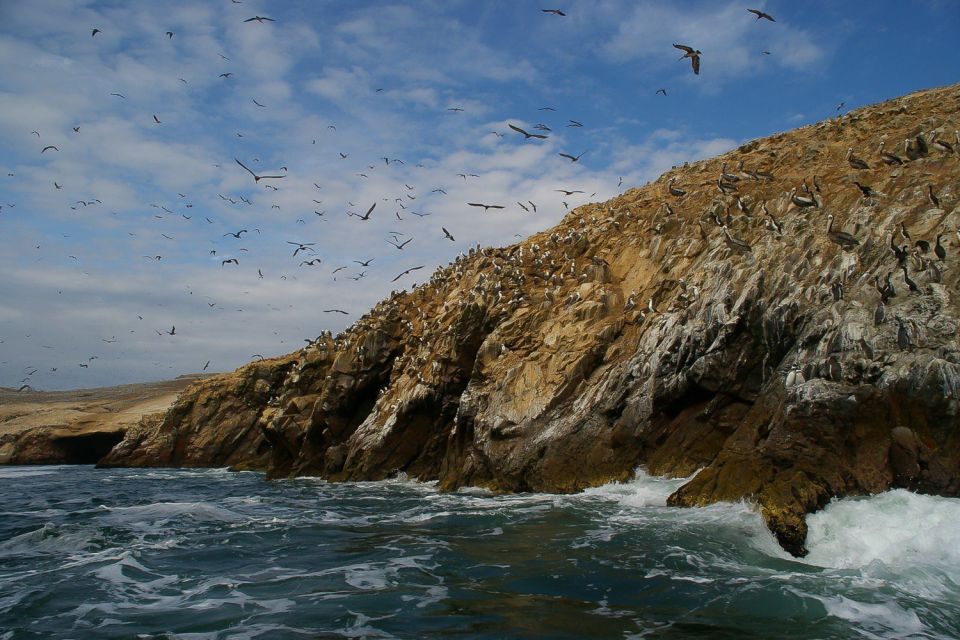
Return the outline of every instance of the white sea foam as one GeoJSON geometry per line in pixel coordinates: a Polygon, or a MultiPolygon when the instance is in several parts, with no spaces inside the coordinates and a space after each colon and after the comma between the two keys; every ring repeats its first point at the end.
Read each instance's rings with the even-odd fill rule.
{"type": "Polygon", "coordinates": [[[680,487],[693,478],[694,474],[689,477],[681,478],[649,475],[645,470],[637,469],[632,480],[625,482],[616,482],[585,490],[582,495],[612,499],[627,506],[636,507],[666,506],[667,498],[680,487]]]}
{"type": "Polygon", "coordinates": [[[29,477],[52,475],[56,474],[61,467],[45,467],[41,468],[33,467],[24,467],[16,467],[0,468],[0,479],[15,479],[29,477]]]}
{"type": "Polygon", "coordinates": [[[819,598],[830,615],[853,623],[864,638],[886,638],[931,637],[916,612],[902,607],[893,600],[877,603],[864,603],[842,596],[819,598]]]}
{"type": "Polygon", "coordinates": [[[208,502],[159,502],[150,504],[125,507],[104,508],[110,512],[104,519],[125,524],[154,524],[180,518],[188,518],[194,521],[225,522],[236,522],[244,520],[242,516],[232,511],[208,502]]]}
{"type": "Polygon", "coordinates": [[[836,500],[821,511],[807,517],[808,531],[807,545],[810,551],[805,561],[816,566],[839,568],[862,568],[878,561],[892,567],[914,567],[918,565],[937,567],[950,574],[960,583],[960,546],[957,535],[960,530],[960,500],[915,494],[904,490],[895,490],[865,498],[836,500]]]}

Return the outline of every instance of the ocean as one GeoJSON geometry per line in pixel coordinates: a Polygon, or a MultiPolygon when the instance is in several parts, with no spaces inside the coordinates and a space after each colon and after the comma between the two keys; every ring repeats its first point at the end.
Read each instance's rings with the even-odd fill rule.
{"type": "Polygon", "coordinates": [[[97,470],[87,466],[0,468],[0,639],[53,638],[260,638],[958,638],[960,633],[960,500],[921,496],[898,490],[867,498],[838,500],[810,518],[809,556],[798,560],[781,551],[754,511],[743,503],[692,509],[667,508],[666,497],[684,480],[652,478],[641,472],[633,482],[609,485],[574,495],[494,495],[477,490],[441,494],[435,486],[402,479],[373,483],[332,484],[312,479],[268,481],[259,473],[218,470],[97,470]]]}

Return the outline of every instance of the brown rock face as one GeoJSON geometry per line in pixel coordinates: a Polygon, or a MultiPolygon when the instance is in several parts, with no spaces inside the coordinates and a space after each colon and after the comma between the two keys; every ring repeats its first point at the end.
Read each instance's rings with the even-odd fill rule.
{"type": "Polygon", "coordinates": [[[202,376],[184,376],[174,380],[101,388],[51,392],[18,391],[0,388],[0,464],[94,464],[124,438],[124,434],[131,428],[143,428],[140,424],[157,423],[182,390],[202,376]]]}
{"type": "Polygon", "coordinates": [[[581,206],[556,227],[508,248],[471,251],[411,292],[392,295],[340,336],[327,336],[287,358],[249,365],[232,375],[201,382],[183,395],[158,427],[131,434],[107,457],[110,464],[266,464],[273,476],[312,474],[335,480],[380,479],[402,471],[419,479],[439,479],[445,489],[477,484],[498,490],[568,492],[627,477],[641,464],[654,474],[697,475],[671,497],[670,504],[689,506],[743,498],[757,504],[772,531],[789,552],[804,554],[805,516],[836,496],[863,494],[899,487],[944,495],[960,494],[960,439],[957,392],[960,385],[957,212],[960,157],[931,143],[959,129],[960,90],[955,86],[910,95],[813,126],[752,142],[723,156],[678,168],[607,203],[581,206]],[[855,169],[847,149],[870,167],[855,169]],[[668,180],[687,194],[671,195],[668,180]]]}

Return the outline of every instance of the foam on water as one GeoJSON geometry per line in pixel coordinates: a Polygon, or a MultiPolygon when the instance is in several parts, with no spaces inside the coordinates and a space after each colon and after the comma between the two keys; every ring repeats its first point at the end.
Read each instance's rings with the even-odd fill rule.
{"type": "Polygon", "coordinates": [[[61,467],[44,467],[41,469],[34,467],[12,467],[8,468],[0,468],[0,479],[12,479],[50,475],[56,474],[61,467]]]}
{"type": "Polygon", "coordinates": [[[625,482],[616,482],[585,490],[582,495],[613,499],[626,506],[635,507],[666,506],[667,498],[674,492],[693,478],[697,473],[685,478],[677,478],[662,476],[652,476],[642,469],[637,469],[632,480],[625,482]]]}
{"type": "Polygon", "coordinates": [[[807,545],[810,552],[805,561],[818,566],[838,568],[861,568],[878,561],[892,567],[908,567],[923,565],[941,568],[960,579],[960,500],[915,494],[901,489],[865,498],[835,500],[821,511],[807,517],[808,531],[807,545]]]}
{"type": "Polygon", "coordinates": [[[176,519],[184,518],[197,522],[236,522],[242,520],[242,516],[228,509],[210,503],[200,502],[160,502],[126,507],[101,507],[111,513],[106,520],[131,525],[148,525],[152,527],[176,519]]]}
{"type": "Polygon", "coordinates": [[[952,544],[960,519],[957,502],[897,492],[866,499],[837,501],[810,518],[809,559],[792,558],[778,547],[755,508],[743,502],[688,509],[666,507],[667,497],[691,478],[657,478],[640,471],[630,482],[608,484],[573,495],[497,495],[477,489],[443,494],[435,486],[399,478],[388,482],[336,484],[301,479],[270,483],[255,475],[209,471],[65,469],[57,480],[37,477],[31,491],[0,490],[18,519],[0,519],[0,574],[0,628],[19,623],[54,636],[149,637],[161,618],[177,638],[340,637],[438,637],[455,631],[464,637],[565,637],[631,637],[641,629],[664,629],[680,621],[737,631],[745,637],[782,637],[782,619],[795,621],[793,637],[960,638],[960,553],[952,544]]]}

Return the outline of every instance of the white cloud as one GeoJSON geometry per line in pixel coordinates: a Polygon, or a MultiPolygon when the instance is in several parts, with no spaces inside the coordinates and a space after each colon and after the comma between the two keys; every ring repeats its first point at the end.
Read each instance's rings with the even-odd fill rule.
{"type": "Polygon", "coordinates": [[[638,3],[607,3],[604,15],[627,14],[620,18],[614,36],[598,45],[600,54],[615,62],[641,61],[654,68],[676,68],[678,75],[692,76],[689,60],[677,60],[684,54],[673,48],[673,43],[686,44],[702,51],[701,83],[713,83],[734,77],[761,73],[770,68],[784,67],[791,70],[804,70],[824,59],[828,48],[810,31],[794,27],[781,22],[756,21],[741,3],[700,2],[694,7],[645,1],[638,3]],[[762,55],[764,50],[771,51],[771,56],[762,55]]]}

